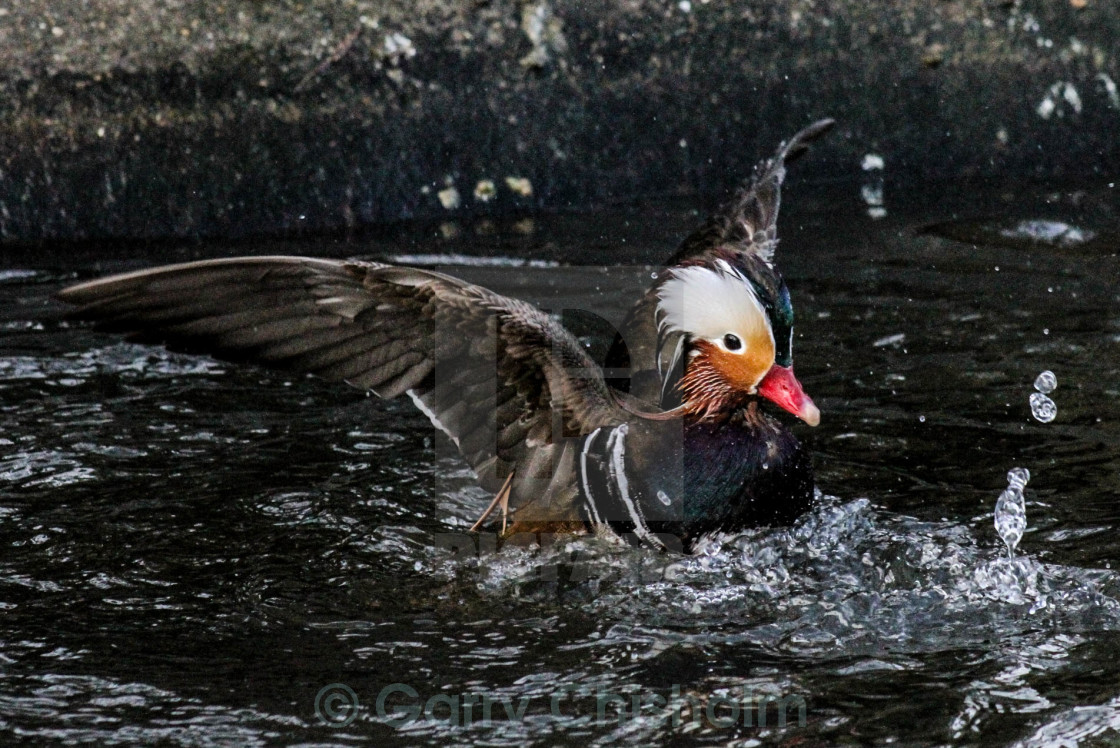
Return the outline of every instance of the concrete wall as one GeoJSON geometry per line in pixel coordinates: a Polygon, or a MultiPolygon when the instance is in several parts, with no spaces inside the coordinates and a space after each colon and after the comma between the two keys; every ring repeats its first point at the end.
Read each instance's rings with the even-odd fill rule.
{"type": "Polygon", "coordinates": [[[839,129],[797,173],[807,179],[858,179],[864,154],[881,154],[892,185],[973,176],[1059,181],[1108,180],[1120,162],[1120,4],[1098,0],[595,0],[214,0],[206,2],[0,0],[0,239],[205,236],[334,229],[369,222],[516,210],[580,207],[647,196],[722,191],[781,139],[816,117],[835,116],[839,129]]]}

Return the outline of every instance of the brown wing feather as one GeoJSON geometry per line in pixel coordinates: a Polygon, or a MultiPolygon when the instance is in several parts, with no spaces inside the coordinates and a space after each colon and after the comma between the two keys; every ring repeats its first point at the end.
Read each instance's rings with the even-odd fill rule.
{"type": "Polygon", "coordinates": [[[808,126],[780,145],[774,156],[756,165],[750,179],[736,191],[732,198],[711,216],[702,227],[685,239],[675,255],[667,264],[671,266],[721,245],[746,253],[757,255],[766,261],[771,261],[777,242],[776,224],[780,206],[780,189],[785,177],[785,166],[808,151],[810,143],[829,131],[836,122],[831,119],[822,119],[808,126]]]}
{"type": "Polygon", "coordinates": [[[132,340],[165,344],[174,349],[316,375],[371,390],[385,398],[408,392],[454,440],[486,488],[497,491],[516,466],[512,506],[543,500],[555,515],[570,516],[574,499],[569,437],[624,420],[596,365],[567,331],[537,308],[435,272],[381,264],[292,257],[261,257],[214,260],[163,267],[93,281],[62,290],[59,299],[78,306],[69,317],[94,321],[99,329],[127,334],[132,340]]]}

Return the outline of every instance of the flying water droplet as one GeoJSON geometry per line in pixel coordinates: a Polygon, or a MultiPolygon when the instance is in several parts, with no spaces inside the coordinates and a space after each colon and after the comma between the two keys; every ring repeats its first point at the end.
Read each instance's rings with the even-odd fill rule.
{"type": "Polygon", "coordinates": [[[1056,377],[1052,371],[1046,370],[1039,374],[1035,381],[1034,386],[1037,391],[1045,395],[1049,395],[1057,386],[1057,382],[1056,377]]]}
{"type": "Polygon", "coordinates": [[[864,156],[861,166],[865,174],[864,183],[861,187],[861,196],[868,207],[868,215],[873,219],[877,220],[886,216],[887,212],[884,203],[884,160],[880,155],[868,153],[864,156]]]}
{"type": "Polygon", "coordinates": [[[1017,467],[1010,470],[1007,475],[1007,479],[1010,486],[1023,489],[1029,481],[1030,477],[1030,471],[1025,468],[1017,467]]]}
{"type": "Polygon", "coordinates": [[[1016,549],[1026,528],[1025,503],[1023,491],[1029,477],[1029,471],[1024,468],[1013,468],[1008,474],[1009,486],[1001,494],[996,504],[994,522],[997,532],[1007,547],[1009,558],[1014,558],[1016,549]]]}
{"type": "Polygon", "coordinates": [[[1055,402],[1046,395],[1039,392],[1031,394],[1029,399],[1032,412],[1035,419],[1043,423],[1048,423],[1054,420],[1056,416],[1057,410],[1055,402]]]}

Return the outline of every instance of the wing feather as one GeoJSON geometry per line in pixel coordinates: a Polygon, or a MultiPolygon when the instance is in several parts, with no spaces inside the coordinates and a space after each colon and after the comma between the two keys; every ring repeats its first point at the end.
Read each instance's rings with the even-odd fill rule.
{"type": "Polygon", "coordinates": [[[158,268],[77,284],[58,293],[61,300],[76,305],[70,316],[144,342],[161,343],[178,350],[313,374],[391,397],[410,391],[453,438],[486,487],[496,491],[516,466],[511,503],[523,505],[539,498],[544,484],[547,501],[572,503],[568,482],[554,472],[571,462],[565,437],[589,433],[598,427],[621,422],[625,417],[584,348],[554,320],[534,307],[436,272],[382,264],[292,257],[261,257],[212,260],[158,268]]]}
{"type": "Polygon", "coordinates": [[[777,243],[777,222],[780,206],[780,195],[786,172],[785,167],[807,152],[811,143],[829,131],[836,122],[831,119],[823,119],[809,125],[781,144],[773,157],[757,164],[750,178],[733,195],[730,200],[714,213],[702,227],[683,241],[681,247],[666,265],[672,266],[721,245],[742,253],[755,255],[768,263],[772,262],[777,243]]]}

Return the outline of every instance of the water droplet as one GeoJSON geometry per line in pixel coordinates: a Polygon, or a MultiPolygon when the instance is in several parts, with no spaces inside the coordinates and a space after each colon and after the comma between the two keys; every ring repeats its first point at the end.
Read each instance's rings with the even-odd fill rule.
{"type": "Polygon", "coordinates": [[[1030,481],[1030,473],[1027,468],[1017,467],[1010,470],[1007,475],[1007,479],[1010,486],[1022,489],[1030,481]]]}
{"type": "Polygon", "coordinates": [[[1046,395],[1039,392],[1030,394],[1030,405],[1034,418],[1040,422],[1045,423],[1049,423],[1055,419],[1057,412],[1057,408],[1055,402],[1046,395]]]}
{"type": "Polygon", "coordinates": [[[1014,553],[1021,539],[1026,526],[1025,505],[1022,489],[1014,485],[1010,485],[1000,496],[996,504],[994,522],[997,532],[1007,547],[1009,558],[1014,558],[1014,553]]]}
{"type": "Polygon", "coordinates": [[[650,277],[655,280],[658,278],[658,274],[656,271],[652,272],[651,271],[650,277]]]}
{"type": "Polygon", "coordinates": [[[658,490],[656,495],[662,504],[666,506],[671,506],[671,499],[664,491],[658,490]]]}
{"type": "Polygon", "coordinates": [[[1046,370],[1039,374],[1034,383],[1035,389],[1039,392],[1047,395],[1053,391],[1057,386],[1056,377],[1052,371],[1046,370]]]}
{"type": "Polygon", "coordinates": [[[919,417],[919,421],[922,423],[924,423],[926,421],[926,417],[924,415],[920,415],[919,417]]]}
{"type": "Polygon", "coordinates": [[[861,163],[861,167],[864,171],[881,170],[885,167],[885,161],[879,154],[869,153],[864,155],[861,163]]]}

